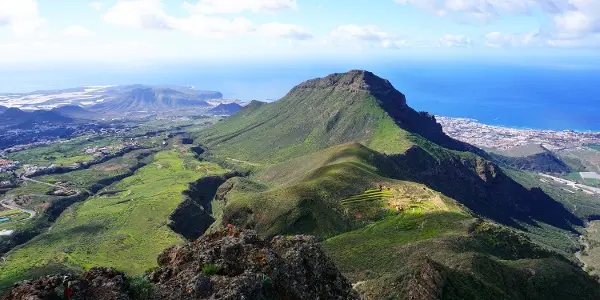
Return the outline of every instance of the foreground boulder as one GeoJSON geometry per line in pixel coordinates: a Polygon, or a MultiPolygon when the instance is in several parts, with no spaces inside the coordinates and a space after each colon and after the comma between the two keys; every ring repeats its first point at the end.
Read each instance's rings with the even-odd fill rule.
{"type": "Polygon", "coordinates": [[[72,291],[71,300],[88,299],[102,300],[149,299],[220,299],[224,300],[245,299],[341,299],[359,299],[357,294],[321,249],[314,237],[302,235],[286,237],[278,236],[270,240],[261,239],[254,231],[237,229],[230,227],[202,237],[193,243],[171,247],[164,251],[158,258],[159,267],[142,278],[128,280],[122,273],[109,268],[93,268],[80,277],[61,275],[45,276],[33,281],[24,281],[15,285],[1,300],[43,300],[64,299],[65,288],[69,287],[72,291]]]}
{"type": "Polygon", "coordinates": [[[288,237],[278,236],[269,241],[262,239],[253,231],[229,228],[205,236],[190,244],[171,247],[158,257],[160,267],[148,275],[149,280],[155,284],[154,291],[156,298],[167,299],[359,299],[348,282],[325,255],[313,237],[301,235],[288,237]]]}
{"type": "Polygon", "coordinates": [[[1,298],[3,300],[42,300],[65,299],[65,289],[69,288],[72,292],[70,299],[74,300],[85,299],[110,300],[123,300],[130,299],[128,293],[128,286],[124,274],[109,268],[93,268],[80,277],[75,277],[67,275],[48,275],[32,281],[24,281],[15,285],[12,290],[1,298]]]}

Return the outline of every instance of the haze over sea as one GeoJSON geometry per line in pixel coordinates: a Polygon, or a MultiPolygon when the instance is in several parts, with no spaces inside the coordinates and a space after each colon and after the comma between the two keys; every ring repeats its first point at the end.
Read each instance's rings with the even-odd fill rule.
{"type": "Polygon", "coordinates": [[[254,99],[272,101],[282,97],[291,87],[308,78],[321,77],[333,72],[343,72],[353,68],[367,69],[391,81],[395,87],[406,95],[409,105],[416,109],[443,116],[473,118],[486,124],[525,128],[563,130],[600,131],[600,67],[583,62],[578,64],[534,64],[454,62],[426,62],[422,61],[381,63],[338,63],[313,61],[292,63],[211,65],[201,64],[172,64],[145,66],[133,66],[126,69],[105,68],[101,66],[84,68],[63,66],[47,67],[36,67],[36,72],[26,69],[0,69],[0,92],[27,92],[35,90],[64,88],[87,85],[110,85],[136,83],[190,85],[200,89],[219,90],[228,98],[236,98],[247,101],[254,99]]]}

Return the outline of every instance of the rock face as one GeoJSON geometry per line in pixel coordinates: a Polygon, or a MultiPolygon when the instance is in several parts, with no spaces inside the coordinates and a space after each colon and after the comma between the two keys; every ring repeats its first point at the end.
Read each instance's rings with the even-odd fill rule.
{"type": "Polygon", "coordinates": [[[402,107],[406,106],[406,99],[404,95],[395,89],[389,81],[381,78],[368,71],[360,70],[352,70],[346,73],[335,73],[325,77],[309,80],[304,82],[292,89],[291,94],[299,90],[314,89],[332,89],[337,91],[368,92],[379,98],[384,99],[398,106],[402,107]]]}
{"type": "Polygon", "coordinates": [[[234,229],[232,226],[203,237],[190,244],[174,246],[164,251],[157,259],[160,267],[146,275],[144,280],[148,287],[141,296],[138,292],[136,284],[126,278],[123,273],[107,268],[93,268],[81,277],[58,275],[45,276],[33,281],[24,281],[15,285],[12,290],[3,296],[0,300],[47,300],[62,299],[67,286],[73,290],[72,300],[88,299],[101,300],[154,299],[219,299],[226,300],[249,299],[335,299],[359,299],[358,295],[317,244],[314,237],[302,235],[288,237],[278,236],[270,240],[261,239],[254,231],[234,229]]]}
{"type": "Polygon", "coordinates": [[[193,243],[182,246],[175,246],[166,250],[158,259],[160,267],[147,276],[155,285],[154,291],[156,299],[358,299],[351,286],[322,251],[313,237],[300,235],[291,237],[276,237],[269,241],[262,239],[253,231],[235,229],[231,227],[203,237],[193,243]]]}
{"type": "Polygon", "coordinates": [[[64,294],[66,287],[70,287],[73,291],[71,299],[121,300],[130,299],[128,293],[127,284],[124,274],[109,268],[93,268],[85,273],[82,278],[76,278],[71,276],[59,275],[55,275],[45,276],[33,281],[24,281],[15,285],[12,290],[1,298],[3,300],[39,300],[64,299],[64,294]]]}

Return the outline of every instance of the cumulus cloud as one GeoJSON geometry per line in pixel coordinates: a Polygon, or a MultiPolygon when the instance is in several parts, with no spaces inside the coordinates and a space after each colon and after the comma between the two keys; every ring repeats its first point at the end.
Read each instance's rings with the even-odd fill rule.
{"type": "Polygon", "coordinates": [[[95,36],[94,32],[82,26],[78,25],[74,25],[66,28],[61,31],[64,36],[76,38],[82,38],[95,36]]]}
{"type": "Polygon", "coordinates": [[[478,20],[489,21],[506,14],[531,14],[535,9],[548,14],[552,21],[551,28],[545,30],[546,40],[565,40],[564,44],[574,44],[576,39],[588,39],[590,35],[600,34],[600,1],[596,0],[394,0],[398,3],[405,5],[409,4],[419,8],[424,9],[443,17],[459,18],[462,22],[466,18],[478,20]]]}
{"type": "Polygon", "coordinates": [[[194,3],[185,2],[184,7],[190,11],[200,14],[233,14],[247,11],[255,13],[264,12],[276,12],[288,9],[296,9],[298,6],[296,0],[201,0],[194,3]]]}
{"type": "MultiPolygon", "coordinates": [[[[129,1],[120,1],[104,14],[104,20],[108,23],[115,25],[139,29],[162,30],[177,30],[197,37],[216,38],[246,34],[253,34],[257,33],[264,36],[303,40],[311,38],[312,34],[302,27],[292,24],[272,23],[257,25],[245,17],[236,17],[232,18],[199,13],[201,11],[196,5],[215,5],[213,9],[208,11],[212,13],[238,11],[231,8],[227,11],[217,2],[202,0],[193,7],[188,3],[184,4],[189,12],[189,16],[175,17],[165,13],[162,0],[131,0],[129,1]]],[[[280,9],[286,5],[295,5],[295,1],[240,1],[218,0],[232,4],[239,3],[238,9],[255,11],[280,9]]]]}
{"type": "Polygon", "coordinates": [[[472,46],[472,41],[469,37],[462,35],[457,35],[447,34],[438,40],[438,47],[452,47],[467,48],[472,46]]]}
{"type": "Polygon", "coordinates": [[[9,26],[13,33],[17,36],[25,36],[33,33],[41,27],[45,21],[40,17],[37,4],[35,0],[0,0],[0,26],[9,26]]]}
{"type": "Polygon", "coordinates": [[[380,46],[386,48],[395,48],[407,46],[408,42],[398,36],[381,30],[378,26],[372,25],[368,25],[364,26],[352,24],[345,25],[342,25],[335,28],[331,31],[330,36],[335,39],[360,41],[366,44],[380,46]]]}

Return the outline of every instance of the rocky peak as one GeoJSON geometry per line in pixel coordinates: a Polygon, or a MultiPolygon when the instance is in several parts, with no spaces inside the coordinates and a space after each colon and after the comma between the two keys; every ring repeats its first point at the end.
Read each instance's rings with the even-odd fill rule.
{"type": "Polygon", "coordinates": [[[182,246],[175,246],[165,251],[158,259],[160,268],[152,272],[148,277],[156,286],[157,297],[165,299],[359,299],[350,285],[324,253],[313,237],[301,235],[288,237],[278,236],[270,240],[261,239],[254,231],[237,229],[230,227],[202,237],[195,242],[182,246]]]}
{"type": "Polygon", "coordinates": [[[292,89],[291,93],[308,89],[332,89],[336,91],[363,92],[370,93],[381,101],[390,102],[397,105],[406,106],[406,101],[405,97],[401,92],[397,91],[389,81],[379,77],[371,72],[363,70],[352,70],[345,73],[335,73],[322,78],[317,78],[304,82],[292,89]]]}

